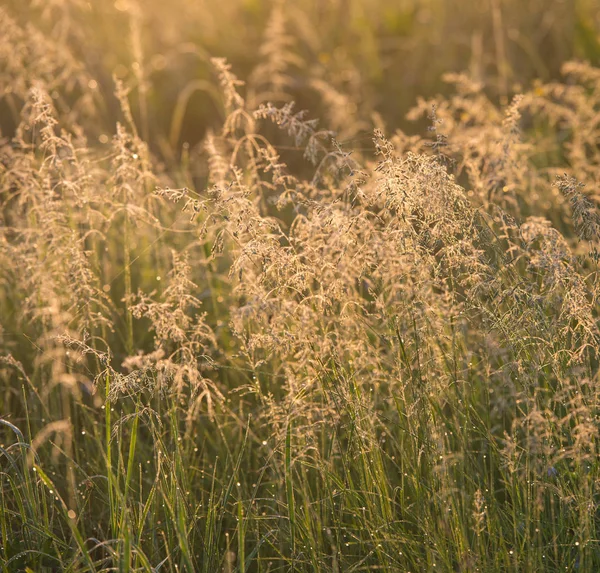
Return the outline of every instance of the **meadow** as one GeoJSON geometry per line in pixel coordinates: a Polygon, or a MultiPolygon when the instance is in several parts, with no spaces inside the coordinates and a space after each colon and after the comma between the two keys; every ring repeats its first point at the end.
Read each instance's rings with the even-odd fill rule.
{"type": "Polygon", "coordinates": [[[453,0],[115,0],[2,0],[0,12],[0,569],[9,572],[299,572],[600,572],[600,249],[600,6],[596,0],[549,0],[472,2],[453,0]]]}

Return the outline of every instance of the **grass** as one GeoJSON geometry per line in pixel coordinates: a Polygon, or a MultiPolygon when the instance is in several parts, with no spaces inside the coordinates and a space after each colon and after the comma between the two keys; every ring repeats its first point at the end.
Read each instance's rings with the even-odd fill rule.
{"type": "Polygon", "coordinates": [[[513,30],[541,26],[507,0],[462,15],[470,22],[444,49],[430,71],[412,68],[432,51],[434,32],[453,25],[453,2],[210,3],[143,10],[136,1],[102,7],[74,1],[32,6],[9,2],[0,11],[5,33],[0,107],[0,566],[3,571],[386,572],[596,571],[599,567],[598,242],[600,70],[595,67],[593,2],[547,6],[546,35],[531,37],[531,46],[513,30]],[[413,46],[414,58],[406,67],[413,72],[394,77],[390,54],[399,56],[413,46]],[[456,72],[466,41],[472,47],[469,70],[456,72]],[[412,100],[410,110],[395,98],[400,85],[412,100]]]}

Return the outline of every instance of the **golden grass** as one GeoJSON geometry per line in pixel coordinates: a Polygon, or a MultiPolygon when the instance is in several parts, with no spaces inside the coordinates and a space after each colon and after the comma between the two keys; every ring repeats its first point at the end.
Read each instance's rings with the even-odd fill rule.
{"type": "MultiPolygon", "coordinates": [[[[509,1],[492,1],[485,15],[472,7],[465,17],[491,25],[490,46],[475,23],[464,31],[472,52],[469,70],[444,74],[445,94],[432,96],[426,72],[416,76],[422,91],[399,130],[395,85],[382,40],[398,40],[397,56],[417,42],[416,62],[430,52],[433,33],[454,23],[451,2],[400,3],[367,1],[312,3],[201,2],[151,6],[123,0],[104,6],[74,0],[30,5],[34,17],[25,23],[20,2],[0,8],[1,35],[0,207],[0,565],[7,571],[267,571],[596,571],[600,566],[598,535],[599,434],[598,213],[600,70],[580,60],[556,63],[584,48],[559,34],[566,16],[581,20],[579,38],[593,61],[595,45],[585,34],[592,3],[546,5],[552,32],[527,49],[531,60],[518,66],[513,26],[534,24],[509,1]],[[293,101],[313,103],[322,121],[293,101]],[[408,134],[408,121],[424,126],[422,135],[408,134]],[[556,61],[534,51],[556,46],[556,61]]],[[[453,39],[438,63],[451,71],[462,53],[453,39]]]]}

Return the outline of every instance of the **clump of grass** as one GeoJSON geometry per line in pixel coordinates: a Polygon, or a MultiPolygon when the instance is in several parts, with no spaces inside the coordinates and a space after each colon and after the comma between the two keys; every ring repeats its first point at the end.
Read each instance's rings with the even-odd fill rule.
{"type": "MultiPolygon", "coordinates": [[[[565,65],[566,83],[539,84],[499,106],[478,79],[462,73],[447,76],[456,93],[418,102],[409,119],[428,118],[430,135],[387,134],[377,117],[366,150],[335,139],[343,122],[330,111],[331,130],[290,102],[294,56],[282,3],[276,3],[262,53],[265,59],[245,85],[225,58],[213,58],[213,84],[222,91],[222,124],[213,126],[193,155],[184,149],[176,170],[166,169],[174,154],[148,138],[147,86],[137,85],[137,108],[133,108],[131,86],[116,78],[114,88],[120,116],[112,137],[90,143],[90,110],[76,101],[94,102],[78,66],[58,55],[44,72],[18,64],[17,126],[0,145],[0,264],[1,403],[0,430],[0,559],[4,570],[135,571],[449,571],[596,570],[600,565],[597,525],[599,450],[597,215],[594,196],[585,192],[599,172],[596,144],[597,69],[582,63],[565,65]],[[72,106],[53,96],[57,69],[73,79],[72,106]]],[[[336,87],[316,86],[331,109],[336,87]]],[[[29,45],[14,21],[11,39],[29,45]]],[[[134,82],[147,81],[139,62],[134,82]]]]}

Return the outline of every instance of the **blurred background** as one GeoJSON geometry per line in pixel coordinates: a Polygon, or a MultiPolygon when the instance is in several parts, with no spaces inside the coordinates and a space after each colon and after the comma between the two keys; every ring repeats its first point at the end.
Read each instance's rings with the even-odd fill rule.
{"type": "MultiPolygon", "coordinates": [[[[341,137],[349,140],[376,125],[411,130],[405,114],[420,98],[453,90],[442,81],[445,73],[467,71],[472,79],[484,83],[487,94],[499,103],[506,103],[512,94],[531,87],[534,78],[546,82],[558,77],[563,62],[580,58],[596,65],[600,63],[600,0],[143,0],[1,0],[0,25],[4,31],[0,60],[3,93],[22,100],[28,87],[16,71],[12,82],[10,67],[24,66],[30,73],[31,82],[44,78],[57,97],[75,98],[92,88],[97,100],[89,106],[93,131],[101,141],[111,135],[120,109],[114,93],[113,75],[122,79],[131,90],[133,111],[144,138],[165,158],[178,156],[184,144],[192,147],[201,141],[207,129],[222,124],[222,107],[210,57],[225,57],[238,77],[247,83],[242,90],[250,102],[295,100],[299,109],[307,109],[341,137]],[[77,67],[86,86],[65,83],[62,72],[66,66],[77,67]]],[[[9,136],[18,122],[10,98],[1,98],[0,127],[4,136],[9,136]]],[[[72,99],[64,106],[83,117],[84,103],[73,111],[72,99]]]]}

